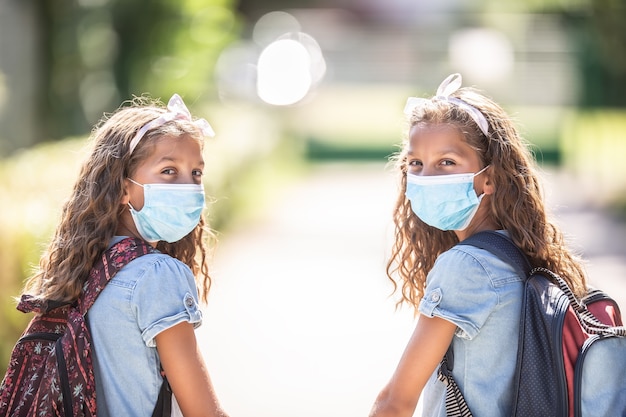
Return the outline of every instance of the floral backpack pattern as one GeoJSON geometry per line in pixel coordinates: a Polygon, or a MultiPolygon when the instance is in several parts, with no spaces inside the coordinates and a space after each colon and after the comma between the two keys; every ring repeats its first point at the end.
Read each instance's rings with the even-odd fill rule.
{"type": "Polygon", "coordinates": [[[96,417],[96,392],[91,350],[92,342],[85,315],[109,280],[124,266],[137,257],[157,251],[146,242],[136,238],[125,238],[104,252],[100,260],[92,269],[78,300],[73,305],[37,300],[28,295],[23,295],[16,309],[26,313],[32,312],[36,314],[13,349],[7,371],[0,385],[0,416],[21,417],[57,416],[64,417],[79,416],[96,417]]]}

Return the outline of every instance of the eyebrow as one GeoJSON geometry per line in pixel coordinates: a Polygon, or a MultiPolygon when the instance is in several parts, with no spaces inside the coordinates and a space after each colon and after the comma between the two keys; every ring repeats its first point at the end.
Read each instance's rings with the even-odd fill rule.
{"type": "MultiPolygon", "coordinates": [[[[168,156],[164,156],[162,157],[156,161],[157,164],[165,162],[170,162],[175,163],[179,161],[179,159],[168,156]]],[[[203,167],[205,166],[205,162],[203,158],[196,163],[196,164],[203,167]]]]}
{"type": "MultiPolygon", "coordinates": [[[[447,155],[450,154],[459,156],[463,157],[464,155],[463,153],[452,149],[446,149],[440,152],[437,152],[437,156],[447,155]]],[[[415,154],[412,149],[407,149],[406,155],[414,156],[415,154]]]]}

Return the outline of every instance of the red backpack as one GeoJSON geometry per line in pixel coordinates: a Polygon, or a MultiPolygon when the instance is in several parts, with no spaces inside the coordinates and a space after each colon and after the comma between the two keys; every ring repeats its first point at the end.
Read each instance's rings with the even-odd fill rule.
{"type": "MultiPolygon", "coordinates": [[[[532,268],[525,255],[506,235],[493,231],[478,232],[458,244],[471,245],[487,250],[514,267],[519,275],[524,278],[524,297],[520,319],[520,329],[516,371],[514,378],[513,407],[512,415],[522,417],[567,417],[626,416],[626,333],[617,303],[605,293],[592,288],[582,300],[577,299],[563,279],[545,268],[532,268]]],[[[448,416],[470,416],[471,412],[451,376],[453,358],[449,351],[440,368],[440,378],[447,383],[447,404],[448,416]]]]}
{"type": "Polygon", "coordinates": [[[72,304],[64,304],[34,300],[30,295],[23,295],[17,307],[19,311],[36,313],[13,349],[7,371],[0,385],[0,416],[21,417],[60,416],[65,417],[77,416],[96,417],[96,392],[91,350],[92,342],[85,315],[109,280],[124,266],[137,257],[157,251],[145,241],[133,238],[126,238],[109,248],[92,269],[78,300],[72,304]]]}

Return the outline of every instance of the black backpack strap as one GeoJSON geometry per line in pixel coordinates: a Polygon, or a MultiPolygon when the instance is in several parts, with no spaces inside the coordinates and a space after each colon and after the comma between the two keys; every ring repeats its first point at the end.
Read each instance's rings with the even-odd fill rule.
{"type": "Polygon", "coordinates": [[[507,236],[501,233],[494,231],[483,231],[475,234],[458,243],[458,245],[469,245],[484,249],[492,253],[505,262],[513,266],[520,277],[527,278],[529,275],[532,267],[527,257],[521,249],[507,236]]]}
{"type": "Polygon", "coordinates": [[[155,407],[153,410],[152,417],[170,417],[172,409],[172,391],[168,381],[163,371],[162,372],[163,378],[163,382],[161,386],[155,407]]]}

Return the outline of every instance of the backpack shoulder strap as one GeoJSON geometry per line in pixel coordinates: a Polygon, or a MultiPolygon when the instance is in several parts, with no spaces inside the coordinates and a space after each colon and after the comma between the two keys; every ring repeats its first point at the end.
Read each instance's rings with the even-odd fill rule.
{"type": "Polygon", "coordinates": [[[103,253],[102,256],[92,269],[81,294],[78,300],[78,306],[83,316],[93,304],[100,293],[109,281],[120,269],[133,260],[143,255],[150,253],[157,253],[159,252],[145,241],[137,238],[129,237],[123,239],[112,246],[103,253]]]}
{"type": "Polygon", "coordinates": [[[521,249],[517,247],[509,237],[501,233],[494,231],[482,231],[471,236],[458,243],[458,245],[469,245],[484,249],[492,253],[505,262],[513,266],[520,277],[527,278],[532,268],[528,259],[521,249]]]}

